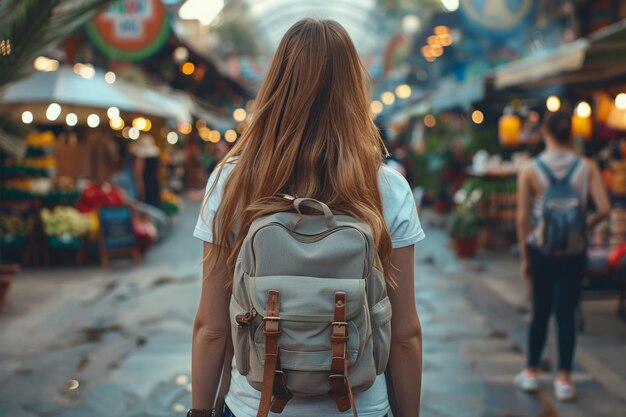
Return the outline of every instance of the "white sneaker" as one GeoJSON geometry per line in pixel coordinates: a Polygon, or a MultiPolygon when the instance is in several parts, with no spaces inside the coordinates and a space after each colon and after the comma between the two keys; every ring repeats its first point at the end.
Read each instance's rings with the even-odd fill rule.
{"type": "Polygon", "coordinates": [[[516,375],[514,382],[516,386],[520,389],[525,392],[536,392],[539,388],[539,382],[538,378],[536,374],[531,374],[525,370],[523,370],[516,375]]]}
{"type": "Polygon", "coordinates": [[[576,396],[576,391],[573,383],[571,384],[562,382],[559,378],[554,380],[554,392],[557,400],[565,402],[565,401],[569,401],[573,400],[576,396]]]}

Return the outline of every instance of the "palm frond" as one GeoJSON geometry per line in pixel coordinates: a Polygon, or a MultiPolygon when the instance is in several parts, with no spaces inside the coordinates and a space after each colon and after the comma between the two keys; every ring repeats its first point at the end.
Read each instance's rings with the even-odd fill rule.
{"type": "Polygon", "coordinates": [[[112,0],[0,0],[0,40],[10,40],[12,52],[8,55],[0,55],[0,90],[9,83],[22,77],[32,70],[32,63],[35,57],[52,45],[66,37],[86,22],[98,9],[112,0]]]}

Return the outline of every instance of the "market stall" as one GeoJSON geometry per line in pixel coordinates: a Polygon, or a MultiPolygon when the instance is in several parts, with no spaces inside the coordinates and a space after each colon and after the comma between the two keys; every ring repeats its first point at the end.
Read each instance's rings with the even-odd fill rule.
{"type": "Polygon", "coordinates": [[[0,168],[2,172],[0,214],[0,235],[3,245],[2,259],[16,260],[26,264],[45,264],[65,258],[80,264],[93,257],[102,241],[101,209],[105,207],[132,207],[133,217],[129,231],[137,250],[145,250],[167,231],[165,217],[175,215],[181,208],[179,170],[181,149],[176,145],[193,119],[181,96],[158,89],[147,89],[122,80],[112,80],[96,70],[87,74],[78,70],[65,67],[56,71],[38,73],[10,86],[1,98],[0,105],[6,112],[22,122],[28,132],[23,140],[27,148],[22,152],[0,151],[0,168]],[[156,193],[147,205],[140,202],[146,198],[144,181],[150,181],[156,193]],[[146,142],[152,142],[152,152],[149,156],[140,152],[146,142]],[[138,160],[146,167],[141,177],[136,175],[138,160]]]}

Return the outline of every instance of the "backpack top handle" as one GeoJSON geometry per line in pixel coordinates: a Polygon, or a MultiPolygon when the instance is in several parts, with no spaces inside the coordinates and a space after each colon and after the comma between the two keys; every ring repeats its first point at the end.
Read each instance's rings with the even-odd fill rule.
{"type": "Polygon", "coordinates": [[[294,222],[293,227],[294,229],[302,218],[303,214],[300,207],[305,206],[323,212],[324,216],[326,220],[326,225],[329,229],[336,226],[336,221],[332,212],[329,207],[325,204],[319,201],[312,198],[296,198],[293,202],[293,206],[299,215],[298,219],[294,222]]]}

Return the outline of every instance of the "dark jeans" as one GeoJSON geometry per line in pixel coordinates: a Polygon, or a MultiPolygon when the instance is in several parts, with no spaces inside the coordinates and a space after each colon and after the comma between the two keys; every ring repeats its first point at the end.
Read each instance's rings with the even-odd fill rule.
{"type": "MultiPolygon", "coordinates": [[[[225,413],[224,411],[223,417],[236,417],[232,412],[226,405],[225,408],[225,413]]],[[[382,417],[387,417],[387,415],[386,415],[382,417]]]]}
{"type": "Polygon", "coordinates": [[[576,325],[575,321],[576,311],[579,302],[586,265],[586,254],[563,257],[546,257],[537,249],[530,247],[528,249],[530,275],[532,279],[532,318],[529,331],[527,366],[539,366],[546,340],[548,324],[553,311],[555,312],[558,334],[559,370],[571,372],[576,340],[576,325]]]}

